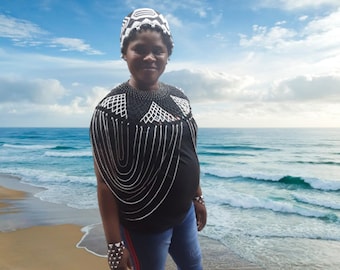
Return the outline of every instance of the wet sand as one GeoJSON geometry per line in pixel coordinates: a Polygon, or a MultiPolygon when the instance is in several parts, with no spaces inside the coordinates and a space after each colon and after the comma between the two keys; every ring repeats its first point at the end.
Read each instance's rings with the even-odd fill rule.
{"type": "MultiPolygon", "coordinates": [[[[99,211],[95,209],[91,210],[84,210],[74,209],[61,205],[41,201],[33,196],[37,192],[41,189],[20,183],[15,177],[0,174],[0,252],[1,256],[0,265],[0,270],[34,270],[40,270],[44,269],[57,270],[63,269],[67,270],[108,269],[105,256],[104,258],[106,245],[100,221],[99,211]]],[[[200,241],[203,255],[204,269],[245,270],[255,270],[263,269],[241,258],[219,242],[205,237],[200,237],[200,241]]],[[[169,256],[166,269],[171,270],[177,269],[169,256]]]]}

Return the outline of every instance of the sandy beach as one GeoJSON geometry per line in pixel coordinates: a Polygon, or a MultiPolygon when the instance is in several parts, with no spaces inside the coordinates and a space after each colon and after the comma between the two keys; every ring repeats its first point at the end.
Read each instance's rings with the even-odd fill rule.
{"type": "Polygon", "coordinates": [[[80,227],[75,225],[65,224],[66,225],[46,226],[37,226],[12,232],[0,233],[0,239],[1,243],[0,250],[2,257],[0,264],[0,269],[4,270],[25,269],[29,270],[46,269],[56,270],[65,269],[106,269],[106,259],[90,254],[84,249],[75,248],[82,236],[82,232],[80,231],[80,227]]]}
{"type": "MultiPolygon", "coordinates": [[[[7,175],[0,175],[0,252],[1,256],[0,265],[0,270],[37,270],[48,269],[52,270],[103,269],[108,269],[105,256],[105,242],[100,222],[98,210],[83,210],[73,209],[65,206],[42,201],[33,196],[41,189],[20,183],[17,178],[7,175]]],[[[203,254],[204,269],[263,269],[239,257],[219,242],[205,237],[200,237],[203,254]]],[[[170,257],[166,269],[171,270],[176,268],[170,257]]]]}

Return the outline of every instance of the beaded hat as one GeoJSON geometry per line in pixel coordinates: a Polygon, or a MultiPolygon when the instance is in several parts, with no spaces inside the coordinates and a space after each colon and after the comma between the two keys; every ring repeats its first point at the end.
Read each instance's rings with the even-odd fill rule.
{"type": "Polygon", "coordinates": [[[154,28],[157,26],[162,30],[164,34],[168,35],[173,43],[173,42],[168,22],[163,15],[152,9],[148,8],[141,8],[135,10],[125,17],[122,23],[121,33],[120,38],[120,45],[122,50],[124,41],[130,34],[132,30],[136,29],[137,31],[140,30],[141,26],[145,25],[149,25],[154,28]]]}

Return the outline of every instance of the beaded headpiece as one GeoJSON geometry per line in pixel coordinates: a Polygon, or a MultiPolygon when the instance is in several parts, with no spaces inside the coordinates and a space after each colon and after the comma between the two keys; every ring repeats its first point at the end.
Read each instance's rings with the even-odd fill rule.
{"type": "Polygon", "coordinates": [[[169,36],[172,42],[173,42],[168,22],[163,15],[152,9],[148,8],[141,8],[135,10],[123,19],[120,38],[120,45],[122,50],[124,41],[130,34],[132,30],[136,29],[137,31],[141,29],[141,26],[145,25],[149,25],[154,28],[157,26],[163,31],[163,33],[169,36]]]}

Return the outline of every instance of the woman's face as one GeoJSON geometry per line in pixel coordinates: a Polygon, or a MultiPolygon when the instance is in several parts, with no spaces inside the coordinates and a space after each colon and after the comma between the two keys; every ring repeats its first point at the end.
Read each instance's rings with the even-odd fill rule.
{"type": "Polygon", "coordinates": [[[167,48],[162,39],[161,33],[148,29],[137,33],[136,38],[129,42],[126,52],[123,56],[127,63],[131,76],[129,83],[134,87],[141,90],[158,90],[158,79],[164,71],[168,60],[168,53],[167,48]]]}

